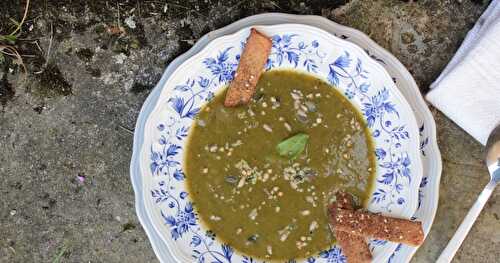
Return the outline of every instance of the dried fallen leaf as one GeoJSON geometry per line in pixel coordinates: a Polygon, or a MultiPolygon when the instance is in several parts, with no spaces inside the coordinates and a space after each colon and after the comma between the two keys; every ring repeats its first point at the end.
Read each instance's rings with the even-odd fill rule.
{"type": "Polygon", "coordinates": [[[121,35],[125,33],[125,31],[123,27],[119,26],[109,26],[107,29],[108,33],[112,35],[121,35]]]}

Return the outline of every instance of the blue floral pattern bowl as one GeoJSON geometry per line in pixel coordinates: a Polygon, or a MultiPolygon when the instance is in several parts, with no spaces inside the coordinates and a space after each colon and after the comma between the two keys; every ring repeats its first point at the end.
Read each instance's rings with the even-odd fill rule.
{"type": "MultiPolygon", "coordinates": [[[[415,118],[409,105],[397,89],[391,77],[379,64],[358,47],[317,28],[298,24],[283,24],[272,26],[260,26],[256,28],[273,38],[273,45],[266,69],[287,68],[308,72],[334,85],[363,113],[375,141],[377,164],[376,184],[367,209],[373,212],[381,212],[395,217],[410,218],[417,208],[422,171],[419,148],[419,132],[415,118]]],[[[211,99],[214,93],[231,80],[238,64],[238,60],[249,32],[248,27],[233,34],[215,39],[202,50],[179,66],[165,83],[156,105],[146,121],[143,147],[140,153],[140,170],[143,177],[144,203],[152,224],[168,246],[171,253],[179,262],[257,262],[257,260],[241,255],[226,244],[219,243],[214,233],[200,225],[184,184],[185,176],[182,170],[183,150],[192,121],[203,104],[211,99]]],[[[396,249],[397,244],[372,239],[371,244],[375,262],[386,261],[396,249]]],[[[334,246],[304,261],[309,262],[344,262],[345,258],[338,247],[334,246]]]]}

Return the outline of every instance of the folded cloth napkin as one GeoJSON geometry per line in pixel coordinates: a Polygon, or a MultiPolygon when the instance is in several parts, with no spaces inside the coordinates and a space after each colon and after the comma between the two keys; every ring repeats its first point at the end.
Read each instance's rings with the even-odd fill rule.
{"type": "Polygon", "coordinates": [[[435,82],[431,84],[431,91],[427,94],[426,99],[481,143],[485,144],[490,133],[500,122],[500,0],[493,0],[474,26],[467,35],[460,48],[435,82]]]}

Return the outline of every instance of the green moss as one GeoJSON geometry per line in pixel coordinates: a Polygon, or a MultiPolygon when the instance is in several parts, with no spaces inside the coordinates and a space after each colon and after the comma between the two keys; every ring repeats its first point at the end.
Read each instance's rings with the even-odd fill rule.
{"type": "Polygon", "coordinates": [[[122,225],[122,232],[129,231],[127,230],[132,230],[136,228],[136,225],[130,222],[127,223],[122,225]]]}
{"type": "Polygon", "coordinates": [[[404,44],[409,44],[414,42],[415,40],[415,36],[410,32],[405,32],[401,34],[401,39],[404,44]]]}
{"type": "Polygon", "coordinates": [[[155,86],[151,85],[146,85],[139,83],[135,82],[132,87],[131,90],[132,93],[137,94],[145,91],[150,90],[155,86]]]}
{"type": "Polygon", "coordinates": [[[88,66],[87,68],[86,66],[86,71],[90,73],[91,75],[92,76],[97,78],[101,76],[101,71],[99,70],[101,69],[95,68],[88,66]]]}
{"type": "Polygon", "coordinates": [[[85,48],[78,50],[76,53],[77,57],[83,61],[90,62],[92,58],[94,54],[94,53],[91,49],[87,48],[85,48]]]}
{"type": "Polygon", "coordinates": [[[45,98],[46,97],[52,97],[67,96],[72,94],[72,87],[63,76],[56,64],[49,64],[45,69],[39,76],[40,84],[38,88],[33,91],[34,95],[45,98]]]}
{"type": "Polygon", "coordinates": [[[130,56],[130,51],[134,49],[145,48],[148,44],[145,33],[143,27],[140,23],[137,23],[135,29],[128,29],[126,33],[122,36],[118,37],[112,36],[110,37],[111,41],[110,40],[112,46],[111,48],[113,52],[118,53],[123,53],[130,56]]]}
{"type": "Polygon", "coordinates": [[[0,103],[3,107],[4,106],[6,105],[8,101],[12,100],[15,94],[15,91],[12,86],[8,81],[7,79],[7,75],[6,72],[1,80],[0,78],[0,103]]]}
{"type": "Polygon", "coordinates": [[[100,34],[104,33],[106,29],[104,25],[103,24],[99,24],[97,25],[96,25],[94,29],[95,33],[100,34]]]}

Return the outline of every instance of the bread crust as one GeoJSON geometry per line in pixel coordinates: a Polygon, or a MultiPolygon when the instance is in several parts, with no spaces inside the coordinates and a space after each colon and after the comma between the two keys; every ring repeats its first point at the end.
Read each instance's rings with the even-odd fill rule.
{"type": "Polygon", "coordinates": [[[272,40],[260,32],[253,28],[252,28],[240,59],[238,67],[233,80],[231,82],[227,91],[224,103],[225,107],[236,107],[236,106],[248,104],[255,92],[257,83],[264,69],[272,47],[272,40]]]}
{"type": "MultiPolygon", "coordinates": [[[[347,262],[352,263],[367,263],[372,261],[372,256],[368,245],[365,238],[361,236],[357,235],[353,235],[348,232],[343,231],[336,229],[334,223],[334,229],[336,238],[341,248],[343,253],[347,257],[347,262]]],[[[350,210],[354,209],[354,203],[353,199],[351,195],[344,192],[338,192],[336,195],[336,202],[329,208],[331,216],[334,217],[336,216],[336,212],[337,208],[350,210]]]]}
{"type": "Polygon", "coordinates": [[[350,210],[337,208],[333,219],[336,229],[347,232],[353,235],[357,235],[365,237],[385,240],[393,242],[402,243],[412,246],[418,246],[422,244],[424,240],[424,235],[421,222],[383,216],[379,214],[375,214],[358,210],[350,210]]]}

